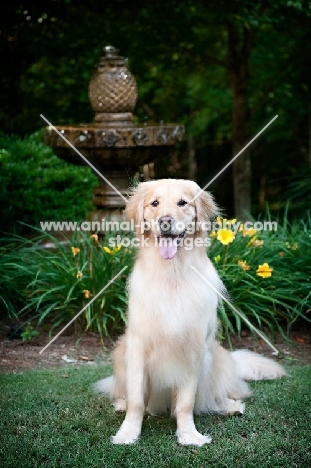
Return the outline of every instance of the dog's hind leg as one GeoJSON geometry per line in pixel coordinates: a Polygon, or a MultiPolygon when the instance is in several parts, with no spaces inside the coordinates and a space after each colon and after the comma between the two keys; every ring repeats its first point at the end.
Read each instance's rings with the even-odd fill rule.
{"type": "Polygon", "coordinates": [[[115,349],[113,354],[114,376],[114,381],[111,393],[111,396],[115,410],[116,411],[126,411],[126,376],[125,353],[126,347],[125,340],[125,336],[122,336],[119,341],[115,349]]]}
{"type": "Polygon", "coordinates": [[[219,414],[223,414],[224,416],[231,415],[240,415],[244,413],[245,409],[245,403],[241,400],[236,400],[228,398],[227,398],[224,404],[222,412],[219,414]]]}
{"type": "Polygon", "coordinates": [[[116,411],[126,411],[126,377],[125,354],[125,336],[120,338],[120,339],[113,353],[114,375],[96,382],[93,387],[95,391],[101,393],[108,394],[116,411]]]}

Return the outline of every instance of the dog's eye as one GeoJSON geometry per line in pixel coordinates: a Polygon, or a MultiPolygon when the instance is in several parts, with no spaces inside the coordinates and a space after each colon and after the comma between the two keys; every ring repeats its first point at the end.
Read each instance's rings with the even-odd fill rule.
{"type": "Polygon", "coordinates": [[[188,203],[184,200],[180,200],[177,204],[179,204],[177,205],[181,207],[186,205],[188,203]]]}
{"type": "Polygon", "coordinates": [[[151,205],[151,206],[156,207],[159,205],[159,202],[156,200],[152,202],[151,205]]]}

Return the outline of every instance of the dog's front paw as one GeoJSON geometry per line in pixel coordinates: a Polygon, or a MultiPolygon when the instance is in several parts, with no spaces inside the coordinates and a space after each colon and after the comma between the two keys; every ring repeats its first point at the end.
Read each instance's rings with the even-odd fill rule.
{"type": "Polygon", "coordinates": [[[177,431],[177,436],[179,444],[188,445],[202,446],[206,444],[211,443],[212,439],[210,436],[203,435],[199,433],[199,432],[195,430],[196,431],[187,432],[177,431]]]}
{"type": "Polygon", "coordinates": [[[111,438],[113,444],[132,444],[136,442],[139,438],[140,434],[140,428],[128,423],[124,421],[116,435],[111,438]]]}

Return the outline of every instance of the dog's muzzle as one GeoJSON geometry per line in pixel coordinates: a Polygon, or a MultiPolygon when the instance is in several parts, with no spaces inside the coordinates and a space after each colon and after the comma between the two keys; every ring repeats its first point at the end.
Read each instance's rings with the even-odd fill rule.
{"type": "Polygon", "coordinates": [[[165,259],[172,259],[175,255],[177,251],[178,246],[185,235],[186,229],[178,233],[175,228],[175,219],[170,216],[162,216],[158,221],[160,233],[158,237],[158,241],[159,249],[161,256],[165,259]]]}

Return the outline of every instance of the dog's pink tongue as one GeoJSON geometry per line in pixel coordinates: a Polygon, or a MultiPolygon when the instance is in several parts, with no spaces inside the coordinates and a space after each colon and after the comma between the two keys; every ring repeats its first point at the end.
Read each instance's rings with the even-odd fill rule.
{"type": "Polygon", "coordinates": [[[161,256],[165,259],[172,259],[175,255],[177,251],[177,245],[176,241],[172,241],[172,239],[168,239],[162,238],[159,243],[159,249],[161,256]]]}

